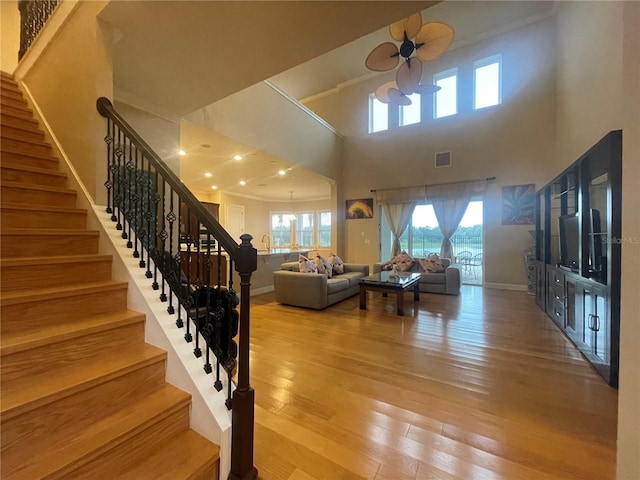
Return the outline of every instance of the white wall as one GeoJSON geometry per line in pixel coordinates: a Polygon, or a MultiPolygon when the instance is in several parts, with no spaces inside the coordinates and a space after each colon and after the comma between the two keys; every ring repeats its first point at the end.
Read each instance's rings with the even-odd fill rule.
{"type": "Polygon", "coordinates": [[[20,16],[17,0],[1,0],[0,5],[0,70],[12,74],[18,63],[18,54],[20,47],[20,16]]]}

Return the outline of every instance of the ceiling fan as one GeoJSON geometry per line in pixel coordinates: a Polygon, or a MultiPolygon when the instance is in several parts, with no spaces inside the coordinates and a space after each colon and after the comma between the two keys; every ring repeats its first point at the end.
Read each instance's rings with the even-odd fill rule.
{"type": "Polygon", "coordinates": [[[400,47],[392,42],[385,42],[375,47],[367,57],[365,64],[370,70],[382,72],[393,70],[400,62],[400,58],[404,59],[399,68],[395,80],[385,83],[376,90],[375,95],[378,100],[384,103],[393,103],[401,105],[411,105],[411,100],[408,96],[414,93],[427,94],[434,93],[441,88],[434,85],[421,85],[422,67],[422,62],[436,59],[450,46],[454,37],[454,31],[452,27],[442,22],[428,22],[422,25],[422,17],[419,12],[389,25],[389,31],[393,40],[401,43],[400,47]]]}

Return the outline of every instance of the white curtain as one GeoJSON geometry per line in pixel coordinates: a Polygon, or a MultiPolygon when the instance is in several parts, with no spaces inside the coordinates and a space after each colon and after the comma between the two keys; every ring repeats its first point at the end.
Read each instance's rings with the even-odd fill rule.
{"type": "Polygon", "coordinates": [[[400,238],[409,224],[416,205],[415,201],[410,203],[398,203],[394,204],[386,203],[383,206],[386,218],[392,232],[394,238],[391,253],[391,258],[393,258],[401,252],[400,238]]]}
{"type": "Polygon", "coordinates": [[[455,198],[433,199],[432,203],[437,220],[442,234],[444,238],[441,245],[440,258],[449,258],[453,264],[455,260],[453,245],[450,240],[458,227],[472,197],[459,197],[455,198]]]}

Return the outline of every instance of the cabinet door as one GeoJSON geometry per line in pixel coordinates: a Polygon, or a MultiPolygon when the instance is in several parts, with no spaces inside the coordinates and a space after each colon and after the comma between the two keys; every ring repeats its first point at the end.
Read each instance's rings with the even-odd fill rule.
{"type": "Polygon", "coordinates": [[[587,352],[598,357],[601,362],[606,365],[610,364],[610,325],[608,313],[608,304],[606,292],[605,290],[590,286],[586,286],[582,288],[584,297],[583,301],[584,343],[588,346],[587,352]]]}
{"type": "Polygon", "coordinates": [[[576,284],[574,280],[568,276],[565,279],[565,330],[572,339],[576,341],[582,341],[583,328],[582,321],[578,318],[576,304],[577,293],[576,284]]]}

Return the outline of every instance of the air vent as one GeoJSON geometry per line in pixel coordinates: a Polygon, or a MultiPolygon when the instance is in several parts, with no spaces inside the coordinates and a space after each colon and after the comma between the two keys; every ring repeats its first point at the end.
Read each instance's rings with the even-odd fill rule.
{"type": "Polygon", "coordinates": [[[447,167],[451,166],[451,151],[448,151],[444,152],[439,152],[435,153],[435,166],[436,168],[447,167]]]}

